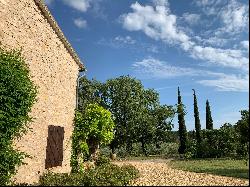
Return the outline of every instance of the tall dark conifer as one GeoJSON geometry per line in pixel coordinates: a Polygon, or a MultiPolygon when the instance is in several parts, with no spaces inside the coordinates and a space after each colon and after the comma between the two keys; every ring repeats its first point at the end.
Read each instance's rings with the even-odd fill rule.
{"type": "MultiPolygon", "coordinates": [[[[196,137],[198,148],[199,149],[199,145],[201,144],[201,131],[200,133],[201,129],[201,125],[200,123],[199,114],[197,100],[194,88],[193,90],[194,92],[193,96],[194,94],[194,113],[195,123],[196,137]]],[[[198,151],[199,154],[199,150],[198,149],[198,151]]]]}
{"type": "Polygon", "coordinates": [[[178,106],[177,110],[178,114],[179,133],[180,145],[178,150],[179,154],[184,154],[187,146],[187,133],[186,129],[184,115],[185,117],[184,106],[182,103],[180,93],[179,86],[178,88],[178,106]]]}
{"type": "Polygon", "coordinates": [[[206,129],[212,130],[213,128],[213,120],[211,115],[210,104],[209,106],[209,102],[207,99],[206,104],[206,129]]]}

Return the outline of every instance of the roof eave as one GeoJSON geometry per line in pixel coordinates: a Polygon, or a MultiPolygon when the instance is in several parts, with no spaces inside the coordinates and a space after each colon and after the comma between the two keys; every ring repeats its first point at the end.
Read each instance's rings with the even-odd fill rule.
{"type": "Polygon", "coordinates": [[[78,56],[74,50],[71,45],[66,38],[55,20],[46,6],[42,0],[34,0],[36,4],[39,8],[41,11],[43,15],[47,20],[50,25],[57,35],[58,37],[64,45],[67,50],[78,65],[79,67],[79,71],[81,72],[86,71],[86,69],[85,67],[78,56]]]}

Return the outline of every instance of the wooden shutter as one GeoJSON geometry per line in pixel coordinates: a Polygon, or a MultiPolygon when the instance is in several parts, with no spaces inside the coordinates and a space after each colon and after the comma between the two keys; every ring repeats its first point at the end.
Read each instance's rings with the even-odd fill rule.
{"type": "Polygon", "coordinates": [[[48,134],[47,141],[46,154],[45,165],[45,169],[58,166],[62,166],[63,156],[63,147],[64,131],[64,127],[50,125],[48,128],[48,134]]]}

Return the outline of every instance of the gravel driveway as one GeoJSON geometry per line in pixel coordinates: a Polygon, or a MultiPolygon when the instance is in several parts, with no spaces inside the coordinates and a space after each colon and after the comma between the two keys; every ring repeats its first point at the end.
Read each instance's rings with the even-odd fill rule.
{"type": "Polygon", "coordinates": [[[136,167],[140,172],[140,176],[137,180],[132,181],[130,185],[135,186],[249,186],[249,180],[240,179],[229,177],[219,176],[210,174],[190,172],[173,169],[167,163],[171,160],[155,159],[153,160],[119,161],[115,161],[112,163],[119,165],[130,164],[136,167]]]}

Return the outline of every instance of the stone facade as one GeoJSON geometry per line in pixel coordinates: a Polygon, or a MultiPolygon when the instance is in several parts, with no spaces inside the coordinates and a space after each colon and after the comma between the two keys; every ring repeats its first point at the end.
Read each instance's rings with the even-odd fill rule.
{"type": "Polygon", "coordinates": [[[15,145],[18,149],[27,153],[32,157],[24,160],[27,164],[18,168],[18,173],[13,179],[19,182],[33,183],[38,181],[39,175],[46,171],[45,166],[46,151],[48,131],[48,126],[52,125],[64,127],[65,132],[63,146],[63,160],[62,167],[58,167],[52,168],[52,171],[59,172],[70,172],[70,157],[71,143],[70,139],[73,128],[74,111],[76,107],[76,92],[78,72],[82,68],[72,48],[65,43],[66,39],[59,35],[60,29],[56,30],[57,23],[51,23],[53,18],[48,19],[39,5],[44,6],[36,0],[0,0],[0,44],[6,48],[13,49],[22,49],[22,54],[30,68],[31,73],[31,77],[38,89],[37,101],[32,108],[31,117],[33,117],[33,121],[29,126],[31,129],[20,139],[15,141],[15,145]]]}

